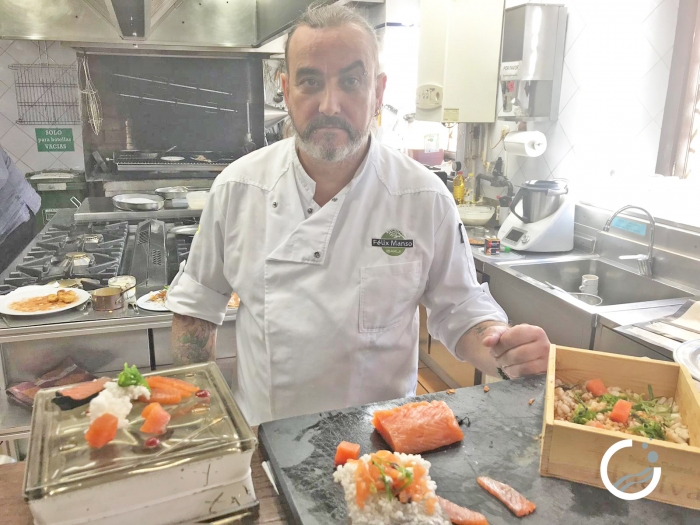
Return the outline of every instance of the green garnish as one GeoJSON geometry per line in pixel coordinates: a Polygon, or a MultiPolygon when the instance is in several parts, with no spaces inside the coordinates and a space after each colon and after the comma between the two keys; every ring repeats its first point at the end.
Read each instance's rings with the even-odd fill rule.
{"type": "Polygon", "coordinates": [[[123,371],[119,374],[117,382],[118,386],[122,387],[137,386],[142,386],[148,389],[149,393],[151,390],[145,379],[134,365],[130,369],[126,363],[125,363],[123,371]]]}
{"type": "Polygon", "coordinates": [[[384,467],[378,463],[374,460],[372,460],[372,464],[373,464],[379,469],[383,484],[384,484],[385,491],[387,495],[389,500],[392,500],[394,496],[392,490],[392,480],[386,475],[384,467]],[[389,482],[386,481],[389,480],[389,482]]]}
{"type": "Polygon", "coordinates": [[[647,420],[637,415],[633,416],[642,423],[641,425],[628,429],[633,432],[653,439],[666,440],[666,434],[661,424],[655,421],[647,420]]]}
{"type": "Polygon", "coordinates": [[[400,473],[401,477],[405,480],[404,484],[400,488],[396,489],[397,494],[401,492],[413,483],[413,473],[404,467],[396,463],[391,463],[391,466],[400,473]]]}
{"type": "Polygon", "coordinates": [[[654,400],[654,395],[652,386],[649,383],[648,387],[649,401],[654,400]]]}
{"type": "Polygon", "coordinates": [[[585,424],[590,421],[596,418],[597,412],[593,411],[589,409],[583,404],[579,404],[576,408],[573,415],[572,421],[577,424],[585,424]]]}

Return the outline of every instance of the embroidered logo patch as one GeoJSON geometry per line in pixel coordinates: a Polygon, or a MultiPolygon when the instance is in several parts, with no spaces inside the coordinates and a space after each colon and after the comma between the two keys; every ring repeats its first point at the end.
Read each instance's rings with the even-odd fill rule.
{"type": "Polygon", "coordinates": [[[383,234],[381,238],[372,238],[372,246],[381,247],[386,254],[392,256],[398,256],[404,253],[405,249],[414,247],[414,241],[411,239],[406,239],[403,233],[396,229],[391,229],[383,234]]]}

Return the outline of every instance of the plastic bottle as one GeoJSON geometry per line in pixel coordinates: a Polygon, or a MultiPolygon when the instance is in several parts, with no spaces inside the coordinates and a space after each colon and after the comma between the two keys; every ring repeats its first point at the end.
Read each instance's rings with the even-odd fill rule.
{"type": "Polygon", "coordinates": [[[468,174],[466,186],[466,191],[468,198],[469,202],[474,203],[476,202],[476,198],[475,191],[476,188],[475,183],[475,177],[473,172],[468,174]]]}
{"type": "Polygon", "coordinates": [[[458,205],[463,204],[464,200],[465,192],[465,183],[463,173],[462,171],[458,171],[453,180],[453,195],[455,200],[458,205]]]}

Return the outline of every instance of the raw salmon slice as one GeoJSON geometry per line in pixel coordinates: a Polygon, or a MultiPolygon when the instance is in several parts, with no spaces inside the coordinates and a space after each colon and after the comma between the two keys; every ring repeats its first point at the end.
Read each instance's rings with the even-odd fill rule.
{"type": "Polygon", "coordinates": [[[354,460],[358,460],[360,456],[360,452],[361,448],[359,444],[343,441],[338,445],[337,449],[334,462],[335,466],[344,465],[350,459],[354,460]]]}
{"type": "Polygon", "coordinates": [[[85,438],[91,448],[101,448],[113,440],[116,436],[118,424],[118,420],[116,416],[106,413],[95,419],[90,425],[85,434],[85,438]]]}
{"type": "Polygon", "coordinates": [[[159,403],[162,405],[172,405],[180,403],[182,400],[182,396],[183,392],[174,389],[152,388],[149,400],[144,397],[139,397],[139,401],[146,403],[159,403]]]}
{"type": "Polygon", "coordinates": [[[152,403],[143,411],[147,413],[145,421],[140,429],[140,431],[144,433],[155,434],[159,435],[164,433],[171,418],[170,414],[162,408],[159,403],[152,403]]]}
{"type": "Polygon", "coordinates": [[[463,439],[464,435],[452,411],[444,401],[436,401],[428,402],[427,401],[406,404],[390,410],[380,410],[375,412],[372,423],[379,433],[395,452],[414,454],[428,451],[454,443],[463,439]]]}
{"type": "Polygon", "coordinates": [[[488,522],[485,516],[479,513],[458,505],[437,495],[437,499],[442,509],[447,515],[451,522],[455,525],[488,525],[488,522]]]}
{"type": "Polygon", "coordinates": [[[536,505],[530,501],[510,486],[488,477],[478,477],[477,481],[479,485],[502,502],[510,511],[518,517],[522,517],[531,514],[536,509],[536,505]]]}
{"type": "Polygon", "coordinates": [[[188,382],[178,379],[160,376],[153,376],[146,378],[146,380],[151,388],[168,388],[180,390],[188,393],[187,397],[193,393],[199,391],[199,387],[188,382]]]}
{"type": "Polygon", "coordinates": [[[78,384],[70,388],[58,392],[62,395],[69,397],[74,400],[83,400],[102,391],[106,383],[111,380],[108,378],[100,378],[95,380],[78,384]]]}

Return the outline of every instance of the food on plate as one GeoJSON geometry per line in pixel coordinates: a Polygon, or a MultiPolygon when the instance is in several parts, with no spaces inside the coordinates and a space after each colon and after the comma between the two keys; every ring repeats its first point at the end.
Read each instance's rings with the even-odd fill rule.
{"type": "Polygon", "coordinates": [[[488,522],[485,516],[479,513],[458,505],[437,495],[438,503],[451,522],[455,525],[488,525],[488,522]]]}
{"type": "Polygon", "coordinates": [[[603,381],[599,379],[593,379],[586,382],[586,390],[592,394],[597,397],[603,395],[607,393],[607,389],[605,386],[603,381]]]}
{"type": "Polygon", "coordinates": [[[444,401],[427,401],[410,403],[388,410],[379,410],[374,413],[372,424],[395,452],[410,453],[421,453],[452,444],[463,439],[464,435],[453,412],[444,401]]]}
{"type": "Polygon", "coordinates": [[[337,448],[334,462],[335,466],[343,465],[347,463],[348,460],[358,460],[360,456],[360,452],[361,448],[359,444],[342,441],[337,448]]]}
{"type": "Polygon", "coordinates": [[[183,398],[183,392],[177,389],[163,388],[152,388],[149,397],[141,397],[137,400],[141,402],[146,402],[150,401],[159,403],[163,405],[175,405],[180,403],[183,398]]]}
{"type": "MultiPolygon", "coordinates": [[[[149,386],[157,388],[166,388],[179,390],[185,393],[191,394],[200,391],[199,387],[188,382],[174,378],[159,376],[152,376],[147,379],[149,386]]],[[[189,395],[183,397],[190,397],[189,395]]]]}
{"type": "Polygon", "coordinates": [[[567,385],[557,378],[555,386],[555,419],[602,429],[610,430],[688,445],[689,441],[689,432],[680,415],[678,406],[672,398],[654,397],[653,388],[649,384],[646,396],[614,386],[605,388],[605,384],[589,381],[583,385],[567,385]],[[603,394],[598,395],[594,393],[605,390],[603,394]]]}
{"type": "Polygon", "coordinates": [[[80,383],[64,390],[59,391],[53,401],[58,406],[63,410],[70,410],[86,404],[96,397],[104,388],[105,384],[111,380],[108,378],[100,378],[96,380],[80,383]]]}
{"type": "Polygon", "coordinates": [[[232,293],[231,297],[227,305],[228,308],[234,309],[239,307],[240,303],[240,299],[238,295],[234,292],[235,293],[232,293]]]}
{"type": "Polygon", "coordinates": [[[142,413],[145,420],[139,431],[144,433],[160,435],[164,433],[171,418],[171,415],[166,411],[165,411],[159,403],[153,402],[146,407],[142,413]]]}
{"type": "Polygon", "coordinates": [[[156,303],[161,305],[165,305],[167,294],[167,287],[162,290],[156,292],[152,292],[149,296],[148,302],[156,303]]]}
{"type": "Polygon", "coordinates": [[[193,160],[199,162],[205,162],[210,163],[213,161],[202,155],[201,154],[192,157],[193,160]]]}
{"type": "Polygon", "coordinates": [[[68,290],[58,290],[57,293],[48,295],[24,299],[10,303],[10,308],[15,311],[28,313],[49,311],[62,308],[77,301],[78,297],[74,291],[68,290]]]}
{"type": "Polygon", "coordinates": [[[487,393],[490,391],[490,387],[487,385],[486,384],[483,388],[483,390],[486,394],[487,393]]]}
{"type": "Polygon", "coordinates": [[[101,448],[113,440],[116,436],[118,425],[118,418],[110,413],[105,413],[92,421],[88,429],[85,433],[85,438],[88,444],[92,448],[101,448]]]}
{"type": "Polygon", "coordinates": [[[436,525],[450,525],[435,495],[436,484],[429,476],[430,463],[418,455],[394,454],[386,450],[364,455],[357,460],[350,460],[344,465],[338,466],[333,476],[335,481],[343,487],[349,515],[354,525],[384,524],[389,525],[409,524],[436,525]]]}
{"type": "Polygon", "coordinates": [[[530,501],[517,491],[508,485],[495,480],[489,477],[477,477],[477,483],[488,492],[498,499],[517,517],[522,517],[530,514],[535,511],[536,505],[530,501]]]}

